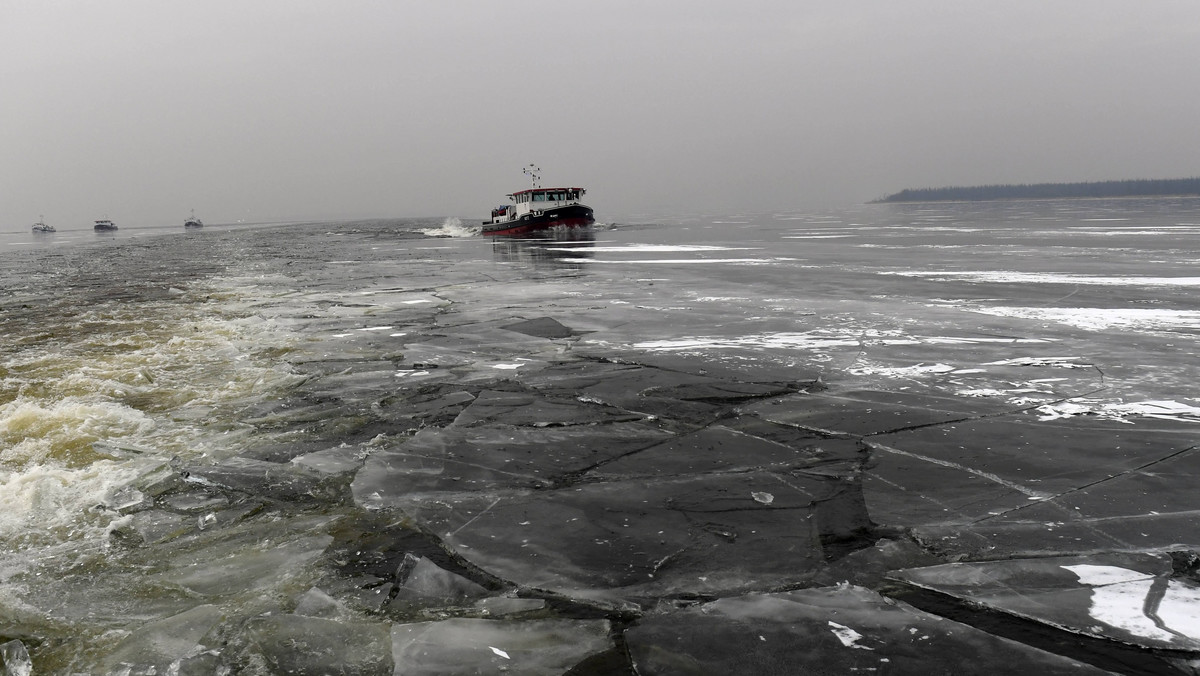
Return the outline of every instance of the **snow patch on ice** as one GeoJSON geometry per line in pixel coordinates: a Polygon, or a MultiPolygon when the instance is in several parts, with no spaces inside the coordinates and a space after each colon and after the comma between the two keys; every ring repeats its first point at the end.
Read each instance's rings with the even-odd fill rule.
{"type": "Polygon", "coordinates": [[[849,369],[850,373],[856,375],[879,375],[887,377],[910,377],[928,374],[939,374],[950,373],[956,370],[956,367],[941,363],[933,364],[921,364],[905,367],[870,368],[855,368],[849,369]]]}
{"type": "Polygon", "coordinates": [[[1046,421],[1086,415],[1114,421],[1129,422],[1128,418],[1136,417],[1151,418],[1183,422],[1200,423],[1200,407],[1193,406],[1173,401],[1151,401],[1124,403],[1107,403],[1094,400],[1075,400],[1075,401],[1043,405],[1036,409],[1039,414],[1039,420],[1046,421]]]}
{"type": "Polygon", "coordinates": [[[847,626],[836,623],[832,621],[827,621],[827,624],[831,627],[831,631],[845,647],[856,649],[873,650],[873,648],[857,644],[857,642],[863,639],[863,635],[852,629],[847,626]]]}
{"type": "Polygon", "coordinates": [[[969,307],[970,311],[988,315],[1054,322],[1087,330],[1133,329],[1139,330],[1200,329],[1200,311],[1140,308],[1128,309],[1094,308],[988,307],[969,307]]]}
{"type": "Polygon", "coordinates": [[[1140,637],[1172,643],[1187,639],[1200,640],[1200,589],[1171,580],[1156,586],[1155,576],[1118,567],[1083,564],[1063,567],[1078,576],[1081,584],[1093,587],[1089,614],[1097,621],[1123,630],[1140,637]],[[1154,604],[1151,597],[1157,586],[1162,594],[1161,600],[1154,604]]]}
{"type": "Polygon", "coordinates": [[[881,271],[877,274],[911,277],[918,277],[942,280],[959,279],[970,282],[993,283],[1050,284],[1117,286],[1189,287],[1200,286],[1200,277],[1157,277],[1081,275],[1061,273],[1046,273],[1011,271],[930,271],[909,270],[905,271],[881,271]]]}

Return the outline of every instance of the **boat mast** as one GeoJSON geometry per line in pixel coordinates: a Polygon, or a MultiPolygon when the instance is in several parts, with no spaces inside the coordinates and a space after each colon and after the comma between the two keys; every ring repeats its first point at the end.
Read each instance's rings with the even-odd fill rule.
{"type": "Polygon", "coordinates": [[[523,173],[531,177],[531,187],[535,189],[540,188],[540,169],[531,163],[527,167],[523,169],[523,173]]]}

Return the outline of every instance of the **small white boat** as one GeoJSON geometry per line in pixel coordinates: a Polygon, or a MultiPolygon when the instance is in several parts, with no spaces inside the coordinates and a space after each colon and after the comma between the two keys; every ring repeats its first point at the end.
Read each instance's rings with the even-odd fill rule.
{"type": "Polygon", "coordinates": [[[54,232],[56,231],[54,227],[50,225],[44,223],[44,217],[39,216],[39,221],[32,226],[33,232],[54,232]]]}
{"type": "Polygon", "coordinates": [[[99,231],[108,231],[117,230],[118,228],[113,221],[106,219],[102,219],[94,221],[94,230],[99,231]]]}
{"type": "Polygon", "coordinates": [[[202,221],[194,215],[194,209],[191,216],[184,221],[184,228],[198,228],[203,226],[202,221]]]}

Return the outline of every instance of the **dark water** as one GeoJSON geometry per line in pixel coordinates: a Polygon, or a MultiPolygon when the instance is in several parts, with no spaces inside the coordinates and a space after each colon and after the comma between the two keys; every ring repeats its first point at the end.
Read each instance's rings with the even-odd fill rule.
{"type": "MultiPolygon", "coordinates": [[[[138,631],[165,618],[185,618],[162,631],[203,646],[184,663],[269,674],[265,667],[224,653],[246,654],[245,619],[289,610],[308,589],[338,590],[336,581],[357,575],[345,561],[373,533],[390,532],[413,550],[438,555],[431,543],[341,497],[354,471],[336,467],[330,449],[386,447],[406,435],[384,411],[396,388],[520,375],[565,348],[618,358],[672,355],[708,361],[712,369],[774,380],[818,376],[831,387],[938,393],[1025,403],[1044,418],[1085,414],[1118,420],[1147,415],[1200,423],[1198,363],[1200,199],[865,206],[835,212],[704,216],[605,225],[547,240],[488,240],[454,219],[392,220],[226,229],[115,238],[11,238],[0,262],[0,618],[0,639],[19,639],[30,649],[36,673],[116,673],[148,644],[138,631]],[[326,480],[247,488],[245,501],[210,498],[199,469],[238,456],[316,469],[326,480]],[[577,337],[535,356],[514,352],[487,322],[551,317],[574,330],[577,337]]],[[[381,553],[378,566],[397,565],[381,553]]]]}

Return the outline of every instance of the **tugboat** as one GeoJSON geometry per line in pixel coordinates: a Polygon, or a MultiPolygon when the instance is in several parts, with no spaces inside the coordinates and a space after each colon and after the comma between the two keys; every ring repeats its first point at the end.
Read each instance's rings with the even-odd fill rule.
{"type": "Polygon", "coordinates": [[[94,231],[113,231],[119,229],[111,220],[105,219],[101,219],[94,222],[94,231]]]}
{"type": "Polygon", "coordinates": [[[49,232],[47,233],[57,232],[53,226],[44,223],[44,217],[39,215],[39,221],[32,226],[33,232],[49,232]]]}
{"type": "Polygon", "coordinates": [[[532,164],[522,170],[531,177],[532,188],[507,195],[514,204],[502,206],[492,210],[490,220],[482,222],[481,234],[486,235],[517,235],[559,227],[586,227],[594,223],[593,209],[580,203],[578,198],[587,192],[580,188],[543,188],[540,184],[540,170],[532,164]]]}
{"type": "Polygon", "coordinates": [[[195,217],[193,209],[191,216],[184,221],[184,228],[199,228],[203,226],[203,224],[201,220],[195,217]]]}

